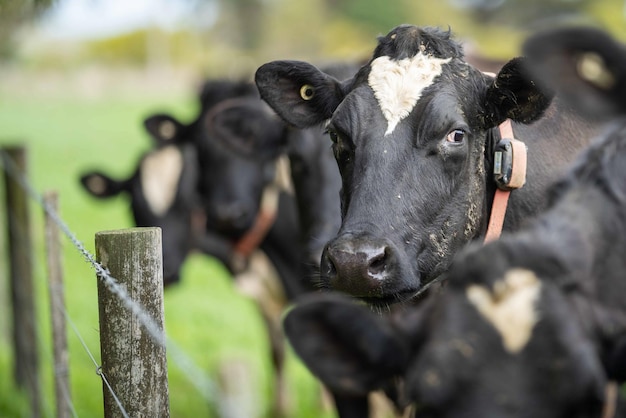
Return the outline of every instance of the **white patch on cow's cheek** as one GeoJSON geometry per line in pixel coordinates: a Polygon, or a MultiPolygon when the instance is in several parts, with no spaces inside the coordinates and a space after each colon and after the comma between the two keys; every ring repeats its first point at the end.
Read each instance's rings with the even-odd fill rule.
{"type": "Polygon", "coordinates": [[[506,350],[514,354],[523,349],[530,339],[535,325],[539,319],[535,306],[541,290],[541,283],[533,272],[525,269],[512,269],[506,273],[505,277],[495,283],[493,291],[484,286],[478,285],[470,285],[466,290],[467,298],[477,309],[483,317],[493,325],[500,335],[506,350]]]}
{"type": "Polygon", "coordinates": [[[397,124],[404,118],[409,115],[419,99],[424,89],[433,84],[435,78],[441,74],[443,64],[449,62],[452,58],[441,59],[419,53],[413,57],[400,60],[393,60],[386,56],[379,57],[372,61],[368,82],[373,91],[388,125],[385,136],[393,132],[397,124]]]}
{"type": "Polygon", "coordinates": [[[141,185],[145,198],[153,213],[158,216],[164,215],[172,204],[176,196],[177,188],[183,167],[183,158],[182,154],[178,148],[174,146],[168,146],[150,154],[143,160],[141,167],[141,185]]]}

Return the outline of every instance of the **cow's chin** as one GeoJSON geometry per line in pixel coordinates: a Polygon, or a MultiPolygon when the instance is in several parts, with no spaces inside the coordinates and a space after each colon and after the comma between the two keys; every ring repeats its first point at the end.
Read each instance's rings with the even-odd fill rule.
{"type": "Polygon", "coordinates": [[[387,309],[393,306],[411,302],[419,292],[419,289],[413,289],[409,288],[389,295],[384,295],[380,297],[359,297],[358,299],[362,301],[366,304],[373,308],[378,309],[387,309]]]}
{"type": "Polygon", "coordinates": [[[381,284],[379,290],[372,295],[350,295],[375,309],[379,309],[386,310],[395,305],[400,305],[412,301],[420,292],[422,288],[419,274],[400,274],[395,277],[391,277],[381,284]]]}
{"type": "Polygon", "coordinates": [[[419,263],[416,270],[406,268],[401,270],[412,272],[402,273],[390,282],[383,285],[386,291],[375,297],[366,297],[358,296],[357,298],[374,308],[385,308],[400,304],[407,305],[418,303],[434,289],[438,289],[442,284],[445,277],[444,273],[450,265],[449,260],[442,260],[438,263],[428,263],[435,266],[420,273],[419,263]]]}

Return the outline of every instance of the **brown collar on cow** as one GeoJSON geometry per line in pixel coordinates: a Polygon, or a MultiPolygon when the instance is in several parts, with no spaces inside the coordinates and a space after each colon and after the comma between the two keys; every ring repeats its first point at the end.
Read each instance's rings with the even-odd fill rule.
{"type": "Polygon", "coordinates": [[[526,176],[527,155],[526,148],[524,143],[514,138],[511,122],[508,118],[499,127],[501,140],[500,138],[494,158],[494,173],[501,180],[497,182],[497,187],[492,205],[491,214],[484,242],[486,243],[498,239],[501,233],[511,190],[520,188],[524,185],[526,176]]]}
{"type": "Polygon", "coordinates": [[[291,176],[289,168],[289,161],[287,157],[281,156],[276,163],[276,177],[274,181],[264,188],[259,211],[254,224],[240,240],[235,244],[234,248],[235,254],[244,259],[247,260],[263,241],[273,225],[277,215],[279,198],[281,191],[293,193],[293,187],[290,180],[291,176]]]}
{"type": "Polygon", "coordinates": [[[280,192],[275,185],[271,184],[264,189],[261,203],[261,207],[257,215],[253,225],[242,238],[237,241],[234,248],[235,253],[246,260],[259,246],[264,239],[271,228],[276,218],[279,195],[280,192]]]}

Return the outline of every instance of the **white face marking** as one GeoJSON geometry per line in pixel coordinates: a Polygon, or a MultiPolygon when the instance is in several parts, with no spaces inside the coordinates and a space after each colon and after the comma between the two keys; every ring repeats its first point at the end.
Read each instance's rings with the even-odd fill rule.
{"type": "Polygon", "coordinates": [[[377,58],[372,62],[368,82],[388,123],[385,136],[393,132],[397,124],[410,113],[421,96],[423,90],[433,84],[434,79],[441,74],[443,64],[449,62],[452,58],[441,59],[419,53],[413,57],[397,61],[385,56],[377,58]]]}
{"type": "Polygon", "coordinates": [[[178,148],[174,146],[168,146],[150,154],[143,160],[141,167],[141,186],[146,199],[151,209],[155,215],[161,216],[165,214],[173,202],[177,192],[177,187],[183,168],[183,158],[182,154],[178,148]]]}
{"type": "Polygon", "coordinates": [[[492,291],[485,286],[473,285],[468,286],[466,293],[468,300],[475,306],[482,316],[494,326],[501,336],[505,349],[511,353],[517,353],[528,343],[534,327],[538,320],[538,315],[535,309],[535,303],[539,296],[542,284],[533,272],[525,269],[513,269],[508,271],[503,279],[496,282],[492,291]]]}

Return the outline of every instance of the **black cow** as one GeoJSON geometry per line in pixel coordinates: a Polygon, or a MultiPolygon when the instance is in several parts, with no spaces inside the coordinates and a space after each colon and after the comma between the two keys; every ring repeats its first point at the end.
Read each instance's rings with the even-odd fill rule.
{"type": "Polygon", "coordinates": [[[236,251],[243,257],[249,257],[253,250],[259,249],[266,253],[277,271],[287,296],[291,298],[307,290],[302,279],[303,253],[299,242],[298,211],[290,183],[289,176],[279,158],[285,151],[288,134],[287,126],[260,100],[254,83],[242,81],[211,80],[205,84],[200,95],[201,111],[198,117],[189,124],[183,124],[170,115],[160,115],[151,120],[151,124],[158,126],[170,124],[177,127],[178,134],[177,141],[192,144],[197,151],[199,168],[198,189],[201,205],[206,216],[206,229],[232,241],[236,251]]]}
{"type": "Polygon", "coordinates": [[[494,78],[465,63],[460,45],[452,40],[450,33],[437,29],[402,25],[380,38],[371,60],[351,79],[341,82],[307,63],[295,61],[276,61],[261,66],[256,72],[256,82],[262,97],[288,122],[298,127],[305,127],[328,120],[328,130],[343,181],[341,199],[343,220],[338,236],[328,243],[321,265],[321,281],[324,286],[346,292],[372,304],[386,306],[391,303],[408,300],[445,272],[454,254],[469,242],[484,237],[496,188],[492,175],[495,147],[500,138],[497,125],[511,118],[516,138],[525,142],[529,150],[527,185],[511,194],[504,230],[517,230],[528,217],[545,207],[545,187],[589,140],[597,127],[571,113],[568,108],[537,89],[535,83],[523,77],[523,59],[514,59],[507,63],[494,78]]]}
{"type": "Polygon", "coordinates": [[[304,303],[290,312],[285,321],[286,332],[300,356],[325,383],[340,393],[361,394],[379,388],[397,376],[405,378],[400,403],[415,402],[418,417],[572,417],[577,418],[626,417],[626,404],[614,384],[626,381],[626,216],[626,48],[601,31],[588,28],[568,28],[535,35],[524,45],[533,72],[584,112],[602,118],[619,116],[568,170],[566,175],[549,187],[547,209],[528,226],[484,246],[473,244],[455,259],[448,273],[447,287],[420,305],[392,319],[379,317],[366,308],[334,294],[304,303]]]}
{"type": "Polygon", "coordinates": [[[217,258],[232,272],[240,270],[242,263],[235,252],[231,242],[203,228],[204,216],[201,211],[197,183],[199,172],[197,153],[194,146],[190,144],[179,143],[175,140],[178,126],[170,123],[158,125],[153,122],[160,116],[146,118],[145,126],[155,142],[155,147],[142,155],[133,174],[129,178],[117,180],[100,171],[91,171],[81,176],[81,183],[88,192],[97,198],[109,198],[125,192],[130,198],[130,204],[136,226],[141,227],[158,226],[162,231],[163,265],[163,277],[165,287],[180,281],[180,269],[184,261],[191,251],[197,250],[217,258]]]}
{"type": "Polygon", "coordinates": [[[335,235],[340,225],[340,217],[338,197],[341,180],[329,146],[321,140],[322,128],[302,130],[288,128],[260,98],[253,83],[209,81],[200,93],[201,109],[200,116],[188,124],[181,123],[169,115],[160,115],[150,120],[149,124],[157,131],[162,127],[176,126],[177,141],[190,143],[197,149],[200,172],[198,184],[203,210],[206,215],[206,228],[233,242],[234,252],[256,267],[259,262],[257,248],[263,251],[270,263],[263,266],[266,271],[259,276],[257,267],[252,274],[244,273],[236,276],[235,281],[243,292],[253,297],[260,307],[269,329],[274,360],[278,379],[276,383],[276,414],[285,414],[281,374],[284,357],[280,317],[288,302],[299,295],[315,290],[311,280],[303,279],[318,275],[321,252],[326,241],[335,235]],[[274,281],[281,281],[278,289],[274,281]]]}

